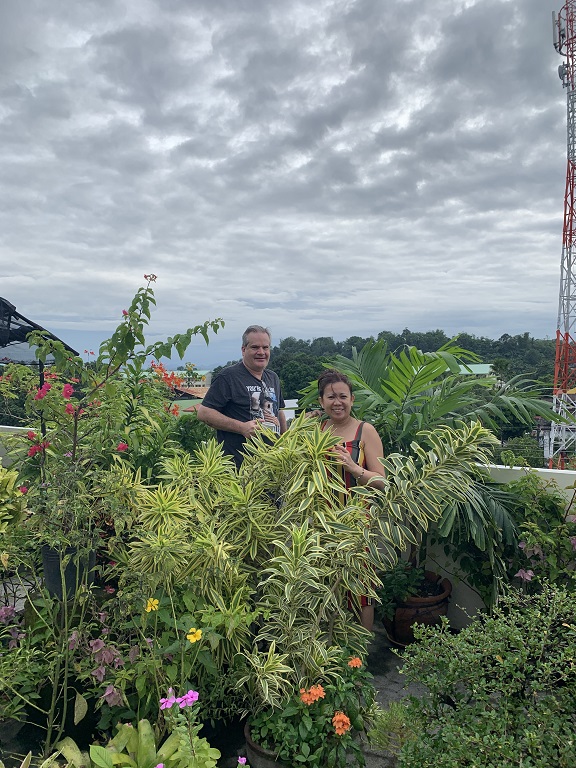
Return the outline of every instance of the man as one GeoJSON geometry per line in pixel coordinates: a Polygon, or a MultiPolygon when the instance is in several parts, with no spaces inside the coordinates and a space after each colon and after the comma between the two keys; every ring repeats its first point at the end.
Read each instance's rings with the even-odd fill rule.
{"type": "Polygon", "coordinates": [[[224,452],[233,457],[237,467],[241,465],[243,458],[241,450],[245,440],[253,436],[258,429],[268,428],[279,434],[286,430],[286,416],[280,409],[284,407],[279,378],[273,371],[267,370],[270,354],[271,337],[269,331],[262,326],[252,325],[247,328],[242,337],[242,361],[221,371],[216,377],[197,412],[199,419],[217,430],[217,440],[222,443],[224,452]]]}

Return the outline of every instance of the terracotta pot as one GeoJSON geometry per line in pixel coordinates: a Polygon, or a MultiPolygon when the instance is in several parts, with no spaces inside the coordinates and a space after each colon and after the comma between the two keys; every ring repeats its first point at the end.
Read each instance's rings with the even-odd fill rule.
{"type": "Polygon", "coordinates": [[[449,599],[452,591],[452,583],[446,578],[441,580],[441,576],[426,570],[425,575],[426,580],[435,584],[439,583],[441,590],[440,594],[426,597],[410,596],[402,602],[398,603],[393,621],[384,621],[386,630],[391,641],[399,645],[406,645],[414,641],[413,624],[418,623],[428,625],[438,624],[441,617],[447,615],[449,599]]]}
{"type": "Polygon", "coordinates": [[[251,739],[249,723],[245,723],[244,732],[246,743],[246,754],[250,768],[284,768],[284,764],[276,760],[276,756],[272,751],[265,749],[256,743],[251,739]]]}

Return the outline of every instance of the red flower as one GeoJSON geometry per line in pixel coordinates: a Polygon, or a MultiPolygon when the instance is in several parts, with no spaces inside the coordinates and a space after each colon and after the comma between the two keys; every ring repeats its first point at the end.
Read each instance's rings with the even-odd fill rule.
{"type": "Polygon", "coordinates": [[[129,449],[129,445],[128,444],[124,442],[120,442],[117,446],[117,451],[122,452],[123,452],[129,449]]]}
{"type": "Polygon", "coordinates": [[[68,414],[74,414],[75,410],[76,410],[74,405],[73,404],[74,403],[67,403],[65,407],[65,412],[68,414]]]}
{"type": "Polygon", "coordinates": [[[62,393],[63,398],[68,399],[73,395],[74,389],[72,385],[68,383],[66,384],[65,384],[63,388],[62,393]]]}
{"type": "Polygon", "coordinates": [[[36,433],[32,431],[28,431],[27,434],[28,439],[31,440],[35,440],[36,438],[36,433]]]}
{"type": "Polygon", "coordinates": [[[51,384],[47,382],[46,381],[41,388],[39,388],[34,398],[35,400],[39,400],[43,399],[47,395],[51,388],[51,384]]]}
{"type": "Polygon", "coordinates": [[[122,315],[125,317],[129,315],[128,310],[127,312],[124,308],[124,310],[122,310],[122,315]]]}
{"type": "Polygon", "coordinates": [[[28,487],[24,486],[20,486],[19,489],[21,493],[25,495],[26,494],[28,493],[28,487]]]}

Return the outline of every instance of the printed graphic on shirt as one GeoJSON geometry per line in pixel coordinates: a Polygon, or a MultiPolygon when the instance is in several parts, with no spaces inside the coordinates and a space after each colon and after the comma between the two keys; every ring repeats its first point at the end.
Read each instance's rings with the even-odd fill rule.
{"type": "Polygon", "coordinates": [[[263,421],[265,426],[280,434],[280,426],[278,418],[278,400],[274,388],[264,385],[260,387],[256,385],[247,385],[247,388],[250,400],[250,418],[253,420],[259,420],[263,421]]]}

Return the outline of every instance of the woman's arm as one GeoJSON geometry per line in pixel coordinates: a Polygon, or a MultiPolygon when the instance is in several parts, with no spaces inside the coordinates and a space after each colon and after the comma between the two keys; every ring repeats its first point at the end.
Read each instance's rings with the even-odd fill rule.
{"type": "Polygon", "coordinates": [[[354,462],[350,454],[343,445],[338,444],[332,449],[340,461],[343,465],[345,470],[355,478],[357,485],[372,485],[379,488],[383,488],[383,483],[377,479],[383,477],[385,473],[382,464],[377,460],[383,456],[383,448],[381,440],[376,430],[372,425],[365,423],[362,432],[362,440],[364,444],[365,469],[354,462]]]}
{"type": "Polygon", "coordinates": [[[362,437],[364,444],[364,451],[366,468],[363,474],[356,478],[357,485],[365,485],[369,484],[376,487],[383,488],[383,483],[376,478],[384,476],[385,472],[383,467],[379,460],[384,454],[382,442],[375,428],[370,423],[365,423],[362,432],[362,437]]]}

